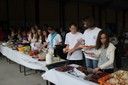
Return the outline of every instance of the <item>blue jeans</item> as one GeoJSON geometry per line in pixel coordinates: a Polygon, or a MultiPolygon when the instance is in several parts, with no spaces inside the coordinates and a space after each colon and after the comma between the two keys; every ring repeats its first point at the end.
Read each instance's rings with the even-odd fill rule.
{"type": "Polygon", "coordinates": [[[96,60],[85,58],[86,62],[86,66],[89,68],[96,68],[98,64],[98,60],[96,60]]]}

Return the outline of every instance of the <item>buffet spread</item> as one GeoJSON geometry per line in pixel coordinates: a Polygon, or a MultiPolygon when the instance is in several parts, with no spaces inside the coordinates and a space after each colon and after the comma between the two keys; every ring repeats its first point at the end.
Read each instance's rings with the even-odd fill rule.
{"type": "Polygon", "coordinates": [[[107,75],[109,75],[109,74],[104,72],[100,72],[100,71],[96,73],[93,72],[93,69],[84,67],[85,66],[72,67],[74,66],[61,66],[63,67],[58,67],[54,69],[60,72],[66,72],[76,77],[78,77],[82,79],[86,80],[99,84],[100,82],[98,80],[103,77],[107,75]]]}
{"type": "MultiPolygon", "coordinates": [[[[45,56],[47,52],[47,48],[42,49],[39,53],[37,50],[31,50],[29,43],[22,43],[18,42],[8,41],[9,42],[4,42],[0,44],[0,51],[4,56],[13,61],[16,62],[16,63],[24,66],[31,69],[42,70],[48,71],[47,70],[49,69],[45,66],[47,65],[46,61],[45,56]]],[[[52,63],[50,64],[52,64],[65,61],[64,59],[59,59],[58,61],[57,57],[53,57],[52,59],[52,63]]]]}
{"type": "Polygon", "coordinates": [[[128,85],[128,71],[120,70],[115,72],[111,74],[110,74],[103,72],[99,71],[96,73],[93,72],[93,69],[84,67],[83,66],[79,66],[74,64],[72,65],[63,66],[52,69],[48,71],[42,75],[43,79],[47,80],[57,85],[67,85],[68,83],[68,85],[70,84],[73,85],[71,84],[76,85],[128,85]],[[65,81],[67,82],[63,82],[63,84],[62,83],[62,81],[65,81]],[[54,79],[52,78],[54,75],[54,79]],[[61,81],[61,82],[59,81],[60,79],[61,81]]]}
{"type": "MultiPolygon", "coordinates": [[[[74,65],[64,65],[66,66],[57,67],[48,71],[41,76],[44,78],[44,79],[54,83],[54,84],[59,85],[70,85],[68,84],[75,85],[108,85],[128,85],[128,71],[120,70],[115,72],[111,74],[110,74],[103,72],[100,71],[95,73],[94,74],[93,69],[87,68],[82,66],[74,65]],[[68,82],[62,82],[63,80],[68,82]],[[60,78],[62,81],[59,81],[60,78]],[[55,78],[52,78],[53,77],[55,78]]],[[[36,51],[38,50],[30,50],[30,46],[25,46],[22,44],[21,44],[10,42],[6,43],[2,43],[0,47],[0,51],[8,58],[20,64],[33,69],[47,70],[46,67],[46,63],[44,62],[39,62],[41,61],[45,61],[46,52],[49,51],[45,48],[41,50],[41,52],[36,51]],[[17,52],[18,50],[20,52],[17,52]],[[17,51],[15,51],[16,49],[17,51]]],[[[56,59],[55,58],[54,63],[57,62],[64,61],[62,60],[58,61],[58,59],[56,59]]],[[[67,48],[63,50],[67,50],[66,51],[70,48],[67,48]]],[[[86,48],[86,46],[81,47],[84,48],[86,48]]]]}

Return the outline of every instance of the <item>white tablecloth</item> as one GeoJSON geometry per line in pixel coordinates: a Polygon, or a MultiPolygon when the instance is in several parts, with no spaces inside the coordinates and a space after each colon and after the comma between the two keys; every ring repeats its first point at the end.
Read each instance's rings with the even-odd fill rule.
{"type": "MultiPolygon", "coordinates": [[[[0,45],[0,52],[9,59],[17,63],[29,68],[39,70],[43,70],[47,71],[48,70],[46,66],[46,62],[44,61],[38,61],[38,59],[35,59],[28,55],[17,51],[18,50],[13,50],[10,48],[0,45]]],[[[60,62],[65,60],[62,59],[59,61],[56,60],[56,58],[54,58],[53,63],[55,63],[60,62]]]]}
{"type": "Polygon", "coordinates": [[[56,69],[52,69],[48,71],[42,75],[43,79],[47,80],[57,85],[98,85],[98,84],[88,81],[78,77],[76,77],[66,72],[61,72],[54,70],[56,69]]]}

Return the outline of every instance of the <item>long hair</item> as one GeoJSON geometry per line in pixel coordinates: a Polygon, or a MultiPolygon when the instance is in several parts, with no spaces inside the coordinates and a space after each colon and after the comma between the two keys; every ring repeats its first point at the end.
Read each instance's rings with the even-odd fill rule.
{"type": "Polygon", "coordinates": [[[41,30],[43,31],[41,32],[45,31],[47,35],[46,36],[42,35],[43,39],[42,38],[42,42],[46,42],[45,37],[48,37],[49,34],[48,29],[45,28],[41,30]]]}
{"type": "MultiPolygon", "coordinates": [[[[43,31],[41,32],[45,31],[47,35],[47,38],[49,34],[48,29],[45,28],[41,30],[43,31]]],[[[44,36],[44,35],[43,34],[43,36],[44,36]]]]}
{"type": "Polygon", "coordinates": [[[106,38],[105,48],[107,48],[109,44],[109,38],[106,33],[102,30],[101,30],[98,35],[96,43],[96,49],[100,49],[102,45],[101,39],[101,35],[104,34],[105,34],[106,38]]]}
{"type": "Polygon", "coordinates": [[[31,38],[35,37],[34,36],[32,32],[33,29],[36,33],[37,31],[35,27],[31,27],[31,38]]]}
{"type": "Polygon", "coordinates": [[[94,27],[95,25],[94,21],[95,23],[95,21],[93,17],[92,16],[88,16],[83,19],[83,23],[86,22],[88,27],[91,28],[89,27],[94,27]]]}
{"type": "MultiPolygon", "coordinates": [[[[40,36],[37,32],[37,41],[38,43],[39,39],[40,36]]],[[[41,40],[43,38],[42,31],[41,29],[37,29],[41,31],[41,40]]]]}

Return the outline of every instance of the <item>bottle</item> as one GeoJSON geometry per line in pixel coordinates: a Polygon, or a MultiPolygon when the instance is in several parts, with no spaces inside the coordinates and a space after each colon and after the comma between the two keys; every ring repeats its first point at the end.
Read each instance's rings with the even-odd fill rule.
{"type": "Polygon", "coordinates": [[[54,53],[54,48],[53,47],[49,47],[48,52],[52,54],[54,53]]]}
{"type": "Polygon", "coordinates": [[[48,51],[52,58],[53,61],[54,58],[54,48],[52,47],[51,46],[48,50],[48,51]]]}
{"type": "Polygon", "coordinates": [[[46,64],[51,64],[52,62],[52,57],[49,52],[48,54],[47,52],[46,57],[46,64]]]}

